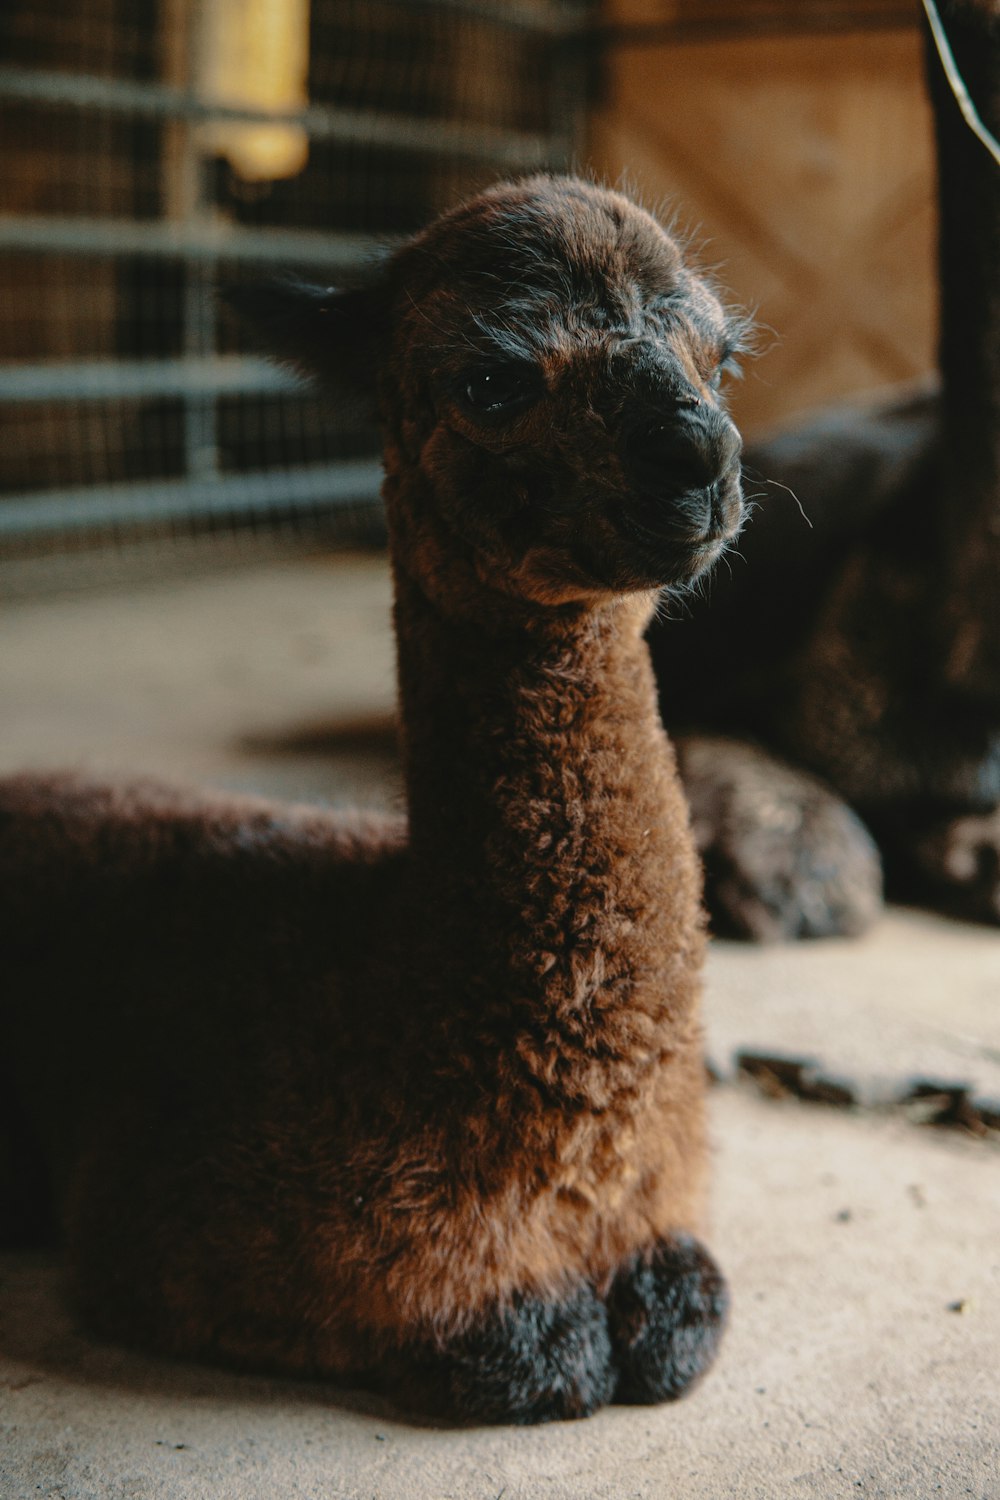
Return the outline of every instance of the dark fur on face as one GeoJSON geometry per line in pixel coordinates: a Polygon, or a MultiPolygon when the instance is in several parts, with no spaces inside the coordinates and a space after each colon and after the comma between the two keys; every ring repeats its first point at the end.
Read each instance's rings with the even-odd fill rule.
{"type": "Polygon", "coordinates": [[[717,386],[724,364],[735,354],[741,333],[703,282],[683,265],[678,248],[654,220],[621,197],[583,185],[542,179],[496,190],[482,201],[473,225],[467,210],[445,217],[404,253],[393,269],[405,286],[406,307],[398,299],[393,367],[403,358],[411,379],[393,384],[403,399],[388,404],[390,422],[404,448],[431,476],[440,521],[476,549],[480,572],[496,586],[552,600],[686,582],[709,566],[743,523],[738,434],[721,407],[717,386]],[[460,236],[464,247],[457,275],[453,247],[460,236]]]}
{"type": "MultiPolygon", "coordinates": [[[[323,339],[351,339],[362,322],[381,332],[376,399],[388,433],[387,470],[416,467],[427,481],[418,503],[404,498],[394,519],[412,533],[414,547],[438,532],[449,550],[463,549],[479,580],[500,592],[551,604],[691,582],[715,561],[743,524],[739,434],[723,408],[720,381],[742,346],[747,325],[727,313],[707,283],[684,264],[678,245],[651,216],[620,195],[576,180],[543,177],[499,186],[442,218],[390,260],[368,291],[342,294],[290,287],[285,332],[312,303],[307,357],[296,325],[297,359],[330,379],[331,363],[323,339]]],[[[359,380],[375,373],[370,356],[359,365],[359,380]]]]}

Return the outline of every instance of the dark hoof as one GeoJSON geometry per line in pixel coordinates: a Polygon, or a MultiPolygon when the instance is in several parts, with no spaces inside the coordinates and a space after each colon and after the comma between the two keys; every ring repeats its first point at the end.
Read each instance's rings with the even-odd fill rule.
{"type": "Polygon", "coordinates": [[[675,1400],[686,1394],[713,1364],[726,1324],[729,1305],[728,1289],[722,1274],[704,1247],[691,1236],[680,1234],[660,1242],[651,1254],[639,1258],[618,1272],[607,1299],[610,1329],[619,1376],[614,1399],[619,1404],[651,1404],[675,1400]]]}
{"type": "Polygon", "coordinates": [[[734,740],[694,737],[679,742],[680,764],[696,840],[705,865],[706,899],[714,931],[719,935],[757,941],[856,935],[868,928],[882,911],[882,872],[879,851],[863,823],[821,780],[773,757],[753,745],[734,740]]]}
{"type": "Polygon", "coordinates": [[[405,1405],[463,1423],[507,1423],[524,1425],[586,1417],[611,1400],[615,1384],[607,1309],[588,1286],[560,1303],[529,1297],[518,1298],[509,1308],[488,1318],[436,1355],[415,1361],[399,1393],[405,1405]]]}

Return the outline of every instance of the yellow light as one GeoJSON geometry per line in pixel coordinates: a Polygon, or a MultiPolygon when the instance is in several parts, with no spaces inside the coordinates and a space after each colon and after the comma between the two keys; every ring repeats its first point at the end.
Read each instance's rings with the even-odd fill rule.
{"type": "MultiPolygon", "coordinates": [[[[308,104],[309,0],[203,0],[195,82],[199,97],[209,102],[283,114],[296,113],[308,104]]],[[[297,125],[222,121],[208,123],[199,129],[199,140],[206,153],[225,156],[237,174],[248,182],[267,181],[294,176],[304,168],[309,153],[307,132],[297,125]]]]}

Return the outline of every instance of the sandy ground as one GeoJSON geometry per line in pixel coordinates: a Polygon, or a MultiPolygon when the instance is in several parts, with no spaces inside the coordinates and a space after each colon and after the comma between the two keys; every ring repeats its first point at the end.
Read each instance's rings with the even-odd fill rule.
{"type": "MultiPolygon", "coordinates": [[[[332,1497],[342,1500],[677,1500],[698,1497],[970,1496],[1000,1500],[1000,1149],[994,1140],[921,1124],[928,1111],[898,1103],[915,1076],[968,1085],[975,1098],[1000,1100],[1000,934],[895,910],[865,939],[759,950],[716,944],[710,958],[706,1005],[710,1055],[722,1081],[711,1091],[716,1168],[714,1247],[734,1286],[734,1319],[719,1365],[702,1387],[677,1408],[608,1410],[587,1422],[529,1430],[444,1430],[411,1424],[367,1397],[156,1362],[95,1344],[73,1327],[60,1302],[58,1262],[34,1256],[0,1257],[0,1497],[119,1500],[332,1497]],[[857,1102],[848,1110],[769,1097],[739,1074],[734,1058],[745,1048],[814,1060],[822,1074],[847,1082],[857,1102]]],[[[0,770],[44,764],[142,772],[299,798],[393,804],[400,796],[392,733],[392,659],[387,576],[378,557],[264,563],[218,576],[146,582],[142,587],[0,604],[0,770]]]]}

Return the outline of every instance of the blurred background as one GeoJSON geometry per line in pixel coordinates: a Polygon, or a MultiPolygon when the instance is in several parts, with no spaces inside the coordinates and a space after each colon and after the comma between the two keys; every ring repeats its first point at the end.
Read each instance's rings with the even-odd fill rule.
{"type": "Polygon", "coordinates": [[[378,542],[377,434],[336,420],[294,379],[248,351],[214,299],[214,285],[282,267],[333,281],[468,192],[500,176],[541,167],[589,169],[673,214],[736,301],[758,312],[763,353],[733,395],[737,418],[749,432],[835,397],[911,378],[933,365],[932,167],[914,0],[299,0],[8,0],[0,12],[0,585],[8,598],[149,566],[182,570],[269,550],[378,542]]]}
{"type": "MultiPolygon", "coordinates": [[[[141,775],[316,801],[399,807],[390,580],[380,513],[377,433],[324,412],[314,394],[254,353],[216,306],[215,285],[286,268],[334,282],[474,188],[539,167],[593,171],[676,217],[733,300],[759,316],[761,355],[730,390],[737,420],[751,434],[832,400],[925,375],[935,363],[933,167],[916,0],[40,0],[0,0],[0,770],[70,766],[100,776],[141,775]]],[[[112,1495],[333,1493],[435,1495],[661,1494],[786,1496],[996,1494],[1000,1210],[994,1141],[964,1139],[959,1101],[1000,1100],[1000,953],[996,932],[896,909],[861,940],[750,949],[712,942],[706,986],[708,1050],[722,1083],[712,1091],[718,1251],[737,1298],[725,1370],[683,1411],[627,1413],[581,1437],[413,1432],[300,1396],[131,1365],[80,1338],[62,1313],[55,1267],[24,1278],[8,1264],[0,1356],[18,1356],[3,1387],[19,1494],[112,1495]],[[849,1083],[862,1105],[852,1111],[796,1102],[758,1068],[762,1101],[735,1060],[745,1052],[849,1083]],[[918,1078],[946,1081],[914,1107],[949,1130],[923,1130],[883,1107],[918,1078]]]]}

